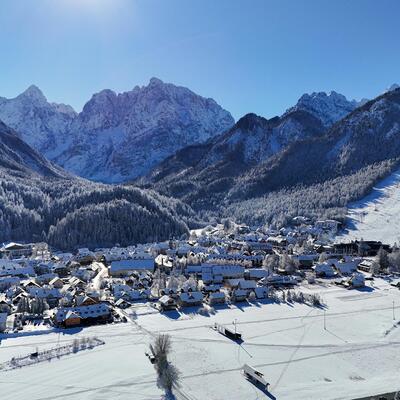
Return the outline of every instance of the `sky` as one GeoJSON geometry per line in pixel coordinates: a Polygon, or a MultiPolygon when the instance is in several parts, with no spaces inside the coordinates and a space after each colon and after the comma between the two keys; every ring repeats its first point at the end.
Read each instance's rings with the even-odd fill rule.
{"type": "Polygon", "coordinates": [[[280,114],[295,103],[303,93],[334,90],[354,99],[371,98],[381,93],[394,82],[400,82],[400,25],[397,20],[400,13],[400,0],[190,0],[0,0],[0,96],[11,98],[16,96],[32,84],[39,86],[49,100],[71,104],[78,112],[94,93],[106,88],[121,92],[146,84],[153,75],[167,82],[185,86],[204,97],[212,97],[237,119],[250,111],[269,118],[280,114]]]}

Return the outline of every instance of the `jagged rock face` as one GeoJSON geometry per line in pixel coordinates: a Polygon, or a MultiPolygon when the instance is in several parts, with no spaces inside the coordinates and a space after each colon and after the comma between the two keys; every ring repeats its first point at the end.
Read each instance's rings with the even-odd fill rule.
{"type": "Polygon", "coordinates": [[[63,104],[48,103],[40,89],[35,86],[30,86],[27,90],[15,98],[12,99],[0,98],[0,119],[7,125],[15,129],[23,140],[40,152],[46,156],[51,155],[51,151],[55,148],[60,140],[67,132],[70,124],[77,114],[71,107],[63,104]]]}
{"type": "Polygon", "coordinates": [[[73,173],[91,179],[111,183],[127,181],[146,173],[157,164],[183,147],[197,143],[202,143],[230,128],[234,123],[232,116],[214,101],[197,95],[188,89],[164,83],[160,79],[152,78],[148,86],[136,87],[131,91],[117,94],[111,90],[104,90],[94,95],[84,107],[81,113],[77,114],[68,106],[49,103],[37,87],[31,87],[15,99],[0,99],[0,117],[9,125],[20,132],[22,138],[50,159],[73,173]]]}
{"type": "Polygon", "coordinates": [[[354,100],[350,101],[345,98],[347,97],[333,91],[328,94],[324,92],[315,92],[311,94],[305,94],[301,97],[296,105],[288,110],[285,114],[291,113],[295,110],[301,110],[309,112],[321,121],[325,128],[328,128],[338,121],[343,118],[355,109],[362,104],[354,100]]]}
{"type": "Polygon", "coordinates": [[[177,151],[191,144],[202,143],[230,128],[234,122],[233,117],[213,100],[201,97],[185,88],[164,83],[153,77],[147,87],[136,87],[130,92],[117,94],[109,90],[105,90],[93,96],[71,126],[70,135],[75,138],[67,150],[60,154],[56,159],[58,163],[73,172],[91,179],[108,182],[121,182],[143,175],[160,162],[177,151]]]}

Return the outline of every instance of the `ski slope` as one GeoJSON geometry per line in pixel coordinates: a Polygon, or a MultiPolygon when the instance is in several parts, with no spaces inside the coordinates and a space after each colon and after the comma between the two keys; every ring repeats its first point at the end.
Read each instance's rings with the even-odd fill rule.
{"type": "Polygon", "coordinates": [[[372,240],[379,240],[387,244],[400,243],[400,170],[397,171],[376,185],[371,193],[362,199],[349,205],[347,229],[348,228],[347,232],[338,238],[344,241],[357,239],[372,240]]]}
{"type": "Polygon", "coordinates": [[[301,290],[321,293],[326,303],[326,329],[324,329],[324,310],[298,304],[257,303],[253,304],[245,303],[219,308],[210,317],[198,315],[195,308],[161,314],[145,304],[126,310],[130,316],[128,323],[85,328],[81,330],[66,330],[62,333],[52,332],[9,338],[1,336],[0,363],[8,360],[12,357],[70,342],[76,337],[95,336],[104,341],[104,345],[44,363],[9,371],[0,371],[1,400],[28,398],[32,400],[90,400],[115,399],[128,400],[161,399],[163,394],[157,386],[155,370],[145,355],[153,336],[159,333],[169,333],[173,342],[172,362],[181,370],[181,386],[175,393],[177,400],[240,400],[247,399],[316,400],[351,399],[399,390],[400,358],[400,326],[394,327],[393,309],[397,323],[400,318],[400,291],[383,280],[376,279],[373,287],[362,290],[348,290],[324,283],[303,286],[301,290]],[[264,392],[245,379],[240,370],[245,362],[263,373],[270,384],[269,392],[264,392]],[[244,341],[240,346],[211,328],[215,322],[231,326],[235,319],[244,341]]]}

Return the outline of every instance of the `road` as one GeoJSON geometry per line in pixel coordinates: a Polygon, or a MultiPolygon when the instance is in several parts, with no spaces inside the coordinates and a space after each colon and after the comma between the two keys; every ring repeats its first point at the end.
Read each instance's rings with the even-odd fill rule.
{"type": "Polygon", "coordinates": [[[98,265],[100,269],[100,270],[96,276],[93,279],[91,283],[91,289],[95,291],[100,291],[101,287],[101,284],[104,278],[104,277],[108,276],[108,270],[106,266],[102,263],[98,262],[94,262],[94,264],[98,265]]]}

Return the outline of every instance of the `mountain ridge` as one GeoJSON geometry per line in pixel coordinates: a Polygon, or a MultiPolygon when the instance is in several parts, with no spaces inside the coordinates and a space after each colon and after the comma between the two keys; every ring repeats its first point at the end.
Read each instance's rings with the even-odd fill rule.
{"type": "Polygon", "coordinates": [[[152,78],[147,86],[136,86],[130,91],[119,93],[106,89],[94,94],[84,106],[80,113],[76,113],[70,106],[63,104],[49,103],[39,88],[33,85],[13,99],[0,98],[0,119],[19,132],[21,138],[45,156],[70,172],[89,179],[111,183],[123,182],[144,174],[155,165],[181,148],[191,144],[205,142],[212,136],[220,134],[234,124],[232,116],[212,99],[200,96],[186,88],[163,82],[157,78],[152,78]]]}

